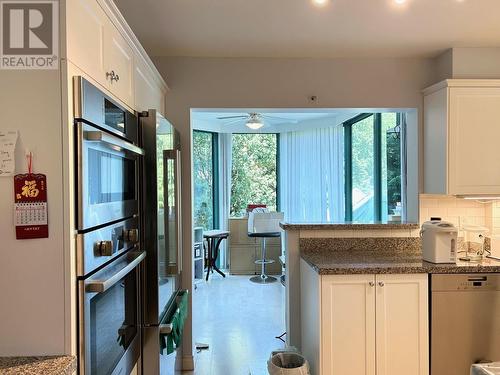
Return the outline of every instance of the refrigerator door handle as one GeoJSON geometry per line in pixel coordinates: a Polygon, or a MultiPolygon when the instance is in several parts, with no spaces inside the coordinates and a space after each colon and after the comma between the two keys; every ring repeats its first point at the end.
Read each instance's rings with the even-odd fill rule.
{"type": "Polygon", "coordinates": [[[175,240],[175,254],[176,259],[174,260],[169,257],[167,269],[169,274],[180,274],[182,269],[182,257],[181,224],[181,210],[180,206],[181,200],[180,161],[180,152],[178,149],[164,150],[164,211],[165,209],[164,230],[165,235],[164,237],[166,253],[170,254],[169,237],[170,232],[169,229],[169,197],[172,193],[169,189],[170,185],[169,174],[170,176],[169,161],[173,161],[173,196],[175,200],[174,210],[175,232],[176,239],[175,240]]]}

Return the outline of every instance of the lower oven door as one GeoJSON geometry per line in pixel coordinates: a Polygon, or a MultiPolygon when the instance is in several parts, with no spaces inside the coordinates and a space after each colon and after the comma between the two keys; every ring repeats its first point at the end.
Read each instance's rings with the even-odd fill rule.
{"type": "Polygon", "coordinates": [[[127,253],[90,277],[79,281],[79,374],[87,375],[129,374],[138,360],[140,352],[139,307],[139,280],[140,264],[145,257],[145,253],[132,251],[127,253]]]}

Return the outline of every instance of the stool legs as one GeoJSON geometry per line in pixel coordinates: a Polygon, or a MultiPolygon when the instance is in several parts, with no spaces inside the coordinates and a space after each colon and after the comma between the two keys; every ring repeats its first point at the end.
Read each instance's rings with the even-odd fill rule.
{"type": "Polygon", "coordinates": [[[262,259],[256,260],[255,263],[261,265],[261,274],[258,276],[251,277],[250,280],[251,281],[255,283],[263,284],[276,282],[278,280],[274,277],[266,275],[266,267],[265,269],[266,264],[269,264],[274,263],[274,260],[270,260],[266,259],[266,239],[264,236],[262,239],[262,259]]]}

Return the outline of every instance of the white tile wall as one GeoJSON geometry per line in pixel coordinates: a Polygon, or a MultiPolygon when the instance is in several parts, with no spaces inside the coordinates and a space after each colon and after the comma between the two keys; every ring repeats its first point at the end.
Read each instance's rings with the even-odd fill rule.
{"type": "Polygon", "coordinates": [[[432,217],[439,217],[443,220],[452,222],[458,227],[465,224],[473,224],[487,226],[491,231],[492,225],[495,221],[493,207],[498,206],[498,229],[500,232],[500,202],[490,203],[483,203],[472,200],[467,200],[450,196],[428,195],[420,194],[420,224],[428,220],[432,217]]]}
{"type": "Polygon", "coordinates": [[[500,201],[496,201],[492,203],[491,203],[489,208],[487,209],[488,215],[488,219],[486,225],[489,227],[492,234],[499,235],[500,233],[500,201]]]}

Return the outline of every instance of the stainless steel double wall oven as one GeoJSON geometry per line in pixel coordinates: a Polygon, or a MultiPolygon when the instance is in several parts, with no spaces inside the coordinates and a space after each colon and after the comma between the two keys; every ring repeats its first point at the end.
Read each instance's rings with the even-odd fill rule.
{"type": "Polygon", "coordinates": [[[81,77],[74,77],[74,124],[76,159],[76,209],[78,297],[79,374],[84,375],[129,374],[139,357],[141,349],[140,336],[140,278],[142,262],[145,257],[140,245],[139,186],[140,169],[144,152],[139,146],[138,120],[135,114],[128,111],[81,77]]]}

